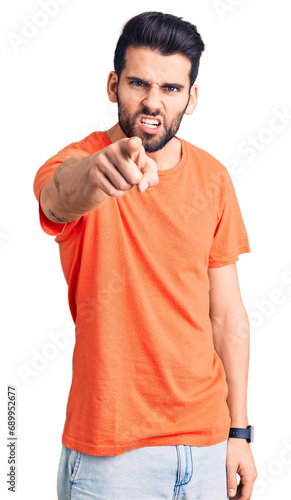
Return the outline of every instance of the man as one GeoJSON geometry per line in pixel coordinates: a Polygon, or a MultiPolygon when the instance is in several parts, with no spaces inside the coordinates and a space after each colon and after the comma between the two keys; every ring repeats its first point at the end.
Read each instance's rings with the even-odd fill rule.
{"type": "Polygon", "coordinates": [[[135,17],[126,24],[117,44],[114,61],[115,69],[109,75],[107,89],[110,101],[118,103],[118,123],[106,132],[94,132],[81,141],[70,144],[42,166],[36,174],[34,188],[39,204],[41,226],[59,242],[62,266],[69,289],[69,305],[76,327],[76,341],[73,358],[73,374],[62,441],[63,445],[58,474],[58,499],[182,499],[224,500],[229,497],[250,499],[256,472],[250,446],[247,411],[247,389],[249,346],[248,318],[240,295],[236,266],[239,254],[250,251],[247,234],[230,177],[225,167],[210,154],[175,136],[184,115],[193,113],[197,104],[198,88],[195,81],[204,44],[195,26],[171,15],[149,12],[135,17]],[[242,478],[237,488],[236,473],[242,478]]]}

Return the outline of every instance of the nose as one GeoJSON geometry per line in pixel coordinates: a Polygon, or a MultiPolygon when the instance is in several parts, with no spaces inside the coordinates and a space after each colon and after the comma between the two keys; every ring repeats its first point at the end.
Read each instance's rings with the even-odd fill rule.
{"type": "Polygon", "coordinates": [[[155,110],[160,109],[161,105],[160,98],[159,89],[158,87],[150,86],[147,91],[146,95],[143,100],[143,104],[151,111],[155,110]]]}

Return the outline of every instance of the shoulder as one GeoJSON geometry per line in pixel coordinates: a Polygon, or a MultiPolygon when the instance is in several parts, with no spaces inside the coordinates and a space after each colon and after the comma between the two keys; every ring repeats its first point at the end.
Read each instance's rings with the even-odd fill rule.
{"type": "Polygon", "coordinates": [[[180,139],[184,144],[187,154],[187,159],[190,164],[192,163],[201,178],[205,181],[209,181],[213,180],[220,184],[221,186],[230,181],[231,179],[230,175],[227,169],[217,158],[207,151],[183,139],[180,139]]]}
{"type": "Polygon", "coordinates": [[[205,166],[214,168],[215,169],[227,170],[226,168],[217,158],[207,151],[183,139],[179,139],[184,143],[188,153],[192,157],[194,157],[197,161],[202,162],[205,166]]]}
{"type": "Polygon", "coordinates": [[[88,154],[92,154],[104,148],[110,144],[110,140],[107,137],[105,132],[101,131],[95,131],[90,134],[81,140],[73,143],[72,142],[71,147],[81,150],[88,153],[88,154]]]}

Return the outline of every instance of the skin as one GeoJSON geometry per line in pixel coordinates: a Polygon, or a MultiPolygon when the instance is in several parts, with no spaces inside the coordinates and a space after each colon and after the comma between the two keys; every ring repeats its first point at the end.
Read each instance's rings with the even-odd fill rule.
{"type": "MultiPolygon", "coordinates": [[[[109,74],[107,86],[108,96],[111,102],[117,103],[118,99],[121,105],[125,107],[129,116],[134,116],[146,108],[152,116],[160,118],[162,122],[162,128],[158,134],[153,136],[150,142],[154,142],[161,138],[165,132],[165,126],[175,122],[178,116],[182,119],[184,114],[189,115],[193,113],[197,105],[198,95],[198,87],[196,83],[190,88],[189,74],[191,67],[190,61],[182,55],[163,56],[157,52],[146,48],[128,47],[126,54],[126,65],[121,74],[119,83],[117,74],[113,71],[109,74]],[[175,84],[182,87],[175,90],[175,84]]],[[[155,161],[158,169],[167,169],[176,165],[181,160],[181,142],[175,137],[162,149],[153,153],[147,151],[147,155],[155,161]]],[[[107,132],[108,137],[114,142],[126,137],[119,122],[107,132]]],[[[146,142],[146,136],[139,124],[139,117],[137,117],[134,129],[136,136],[141,137],[144,146],[146,142]]]]}
{"type": "MultiPolygon", "coordinates": [[[[210,317],[213,334],[214,345],[224,367],[228,386],[228,403],[231,420],[231,427],[245,428],[249,425],[247,413],[247,392],[249,357],[250,331],[248,317],[240,293],[236,263],[218,268],[208,268],[210,291],[210,317]]],[[[254,483],[257,476],[257,472],[250,445],[245,439],[229,438],[227,449],[227,477],[228,493],[230,498],[247,500],[251,498],[254,483]],[[237,489],[236,472],[240,477],[240,483],[237,489]]]]}
{"type": "MultiPolygon", "coordinates": [[[[106,132],[113,144],[99,152],[90,156],[71,158],[65,161],[56,169],[54,177],[45,184],[42,190],[40,199],[41,207],[46,216],[52,221],[62,223],[71,221],[97,208],[110,196],[120,197],[136,185],[139,193],[143,192],[142,184],[146,183],[153,189],[158,183],[158,170],[168,169],[176,165],[181,159],[181,143],[175,135],[163,148],[153,152],[145,151],[162,140],[168,128],[175,128],[184,114],[189,115],[197,108],[198,88],[196,84],[189,88],[190,61],[182,55],[163,56],[157,52],[144,48],[128,47],[126,55],[126,64],[119,80],[115,71],[109,74],[107,85],[108,96],[111,102],[119,103],[120,121],[106,132]],[[146,117],[159,118],[161,125],[157,133],[152,135],[144,132],[139,120],[146,117]],[[132,139],[125,135],[126,123],[121,123],[124,118],[128,119],[131,129],[132,139]],[[179,84],[179,90],[174,90],[175,84],[179,84]]],[[[250,335],[248,318],[240,293],[236,264],[232,264],[224,267],[208,269],[210,289],[210,308],[209,313],[212,326],[214,346],[224,366],[228,387],[228,403],[232,427],[245,427],[249,424],[247,413],[247,393],[250,335]]],[[[250,446],[245,439],[229,438],[227,450],[227,474],[228,494],[232,499],[250,500],[257,473],[250,446]],[[240,484],[237,489],[236,473],[240,474],[240,484]]]]}

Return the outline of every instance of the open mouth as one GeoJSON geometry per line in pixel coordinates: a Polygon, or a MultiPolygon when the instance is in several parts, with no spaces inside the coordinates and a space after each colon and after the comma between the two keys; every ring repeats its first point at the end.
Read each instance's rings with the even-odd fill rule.
{"type": "Polygon", "coordinates": [[[153,129],[157,128],[160,124],[159,120],[153,119],[142,119],[141,122],[142,123],[148,127],[153,129]]]}
{"type": "Polygon", "coordinates": [[[161,125],[161,123],[159,119],[155,118],[146,118],[144,117],[140,119],[140,125],[143,130],[148,133],[152,133],[156,132],[160,129],[161,125]]]}

